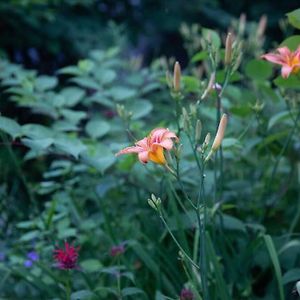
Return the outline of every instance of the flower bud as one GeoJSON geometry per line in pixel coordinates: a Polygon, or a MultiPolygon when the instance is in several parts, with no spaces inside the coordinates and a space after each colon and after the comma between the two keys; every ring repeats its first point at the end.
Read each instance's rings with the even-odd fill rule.
{"type": "Polygon", "coordinates": [[[183,125],[184,130],[187,131],[189,130],[190,120],[187,110],[183,107],[182,109],[183,125]]]}
{"type": "Polygon", "coordinates": [[[227,124],[228,119],[226,114],[223,114],[218,127],[217,133],[214,140],[213,144],[210,151],[207,156],[205,160],[206,161],[208,161],[214,153],[218,150],[221,145],[222,141],[224,137],[225,131],[227,124]]]}
{"type": "Polygon", "coordinates": [[[241,35],[243,35],[245,31],[246,23],[246,16],[243,12],[240,16],[239,23],[238,33],[241,35]]]}
{"type": "Polygon", "coordinates": [[[220,121],[217,132],[216,136],[213,143],[212,148],[213,151],[217,151],[221,144],[224,137],[225,131],[227,124],[228,119],[226,114],[223,114],[223,115],[220,121]]]}
{"type": "Polygon", "coordinates": [[[161,199],[159,198],[155,198],[157,197],[153,194],[151,194],[151,198],[148,199],[148,204],[154,209],[158,211],[159,210],[160,210],[161,203],[161,199]]]}
{"type": "Polygon", "coordinates": [[[177,60],[174,66],[173,81],[174,92],[179,92],[180,90],[181,72],[181,68],[180,65],[178,61],[177,60]]]}
{"type": "Polygon", "coordinates": [[[202,125],[201,120],[198,119],[196,123],[195,134],[195,139],[196,143],[200,140],[202,131],[202,125]]]}
{"type": "Polygon", "coordinates": [[[201,95],[201,99],[204,99],[211,90],[212,90],[215,83],[215,72],[211,73],[207,88],[205,90],[202,96],[201,95]]]}
{"type": "Polygon", "coordinates": [[[225,65],[229,65],[231,63],[232,55],[232,46],[233,42],[232,35],[233,34],[229,33],[227,35],[225,49],[225,56],[224,63],[225,65]]]}
{"type": "Polygon", "coordinates": [[[256,33],[258,38],[261,38],[264,34],[266,29],[267,23],[267,17],[266,15],[262,15],[260,19],[258,24],[257,33],[256,33]]]}

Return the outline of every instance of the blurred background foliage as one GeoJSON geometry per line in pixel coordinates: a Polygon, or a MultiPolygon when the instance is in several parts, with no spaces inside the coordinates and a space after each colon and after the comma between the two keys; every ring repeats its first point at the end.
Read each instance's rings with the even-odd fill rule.
{"type": "Polygon", "coordinates": [[[178,30],[182,23],[192,24],[196,23],[202,26],[220,30],[225,33],[234,20],[238,20],[242,13],[246,14],[247,20],[257,22],[264,13],[268,16],[267,45],[274,41],[280,41],[286,33],[284,24],[279,22],[287,12],[297,8],[299,2],[295,0],[285,1],[275,1],[271,5],[269,0],[248,1],[209,0],[170,1],[134,0],[108,1],[100,0],[9,0],[0,2],[0,28],[1,32],[0,47],[11,60],[39,70],[44,73],[52,73],[58,68],[75,62],[80,58],[85,57],[90,50],[107,47],[122,42],[126,44],[128,52],[138,55],[142,54],[146,63],[150,62],[153,57],[162,55],[175,56],[185,65],[187,61],[187,56],[183,46],[183,42],[178,30]]]}
{"type": "MultiPolygon", "coordinates": [[[[81,246],[79,262],[83,272],[74,272],[74,299],[115,299],[116,285],[115,271],[122,269],[122,286],[138,288],[124,291],[130,299],[166,299],[163,294],[177,299],[181,288],[188,281],[178,257],[178,249],[147,202],[149,195],[154,192],[161,197],[166,208],[170,227],[187,250],[192,252],[191,241],[195,233],[194,221],[184,215],[176,201],[180,188],[170,186],[170,180],[160,168],[152,165],[142,166],[132,155],[116,159],[114,155],[121,148],[144,136],[155,126],[175,128],[173,108],[165,73],[173,67],[175,56],[185,67],[182,79],[183,104],[190,119],[201,118],[204,132],[215,130],[216,106],[212,94],[199,108],[196,104],[206,87],[211,70],[206,39],[211,35],[213,47],[219,54],[219,67],[216,77],[218,83],[224,83],[225,71],[221,61],[224,54],[224,33],[232,27],[238,41],[243,39],[243,59],[231,78],[222,98],[223,110],[231,117],[224,143],[224,174],[221,196],[217,199],[213,167],[207,170],[206,195],[210,204],[209,212],[215,224],[208,229],[212,233],[216,253],[210,252],[211,269],[210,287],[213,299],[274,300],[291,298],[294,281],[300,278],[299,201],[300,166],[299,161],[299,77],[293,75],[287,81],[277,77],[271,65],[258,59],[264,48],[274,47],[296,31],[288,25],[284,15],[298,6],[300,1],[168,1],[132,0],[128,1],[62,0],[8,0],[0,2],[0,45],[2,58],[0,62],[0,128],[1,132],[0,163],[0,238],[0,296],[9,299],[56,299],[64,297],[64,290],[56,283],[63,280],[65,276],[52,267],[52,251],[55,244],[67,239],[81,246]],[[110,247],[122,242],[126,243],[126,252],[119,260],[109,256],[110,247]],[[41,258],[31,269],[24,265],[27,255],[34,249],[41,258]],[[263,14],[268,15],[267,34],[258,34],[258,22],[263,14]],[[246,14],[245,31],[239,29],[241,13],[246,14]],[[215,280],[216,272],[221,276],[215,280]]],[[[195,196],[198,185],[192,151],[187,138],[183,136],[182,178],[190,195],[195,196]]],[[[195,128],[190,124],[191,133],[195,128]]]]}

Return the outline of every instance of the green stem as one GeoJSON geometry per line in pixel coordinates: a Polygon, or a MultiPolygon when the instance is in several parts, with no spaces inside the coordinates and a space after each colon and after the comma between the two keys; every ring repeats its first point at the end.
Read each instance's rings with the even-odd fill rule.
{"type": "Polygon", "coordinates": [[[199,267],[186,252],[182,247],[173,234],[166,221],[163,216],[161,212],[159,216],[168,232],[172,238],[175,243],[178,247],[182,253],[188,260],[192,265],[198,269],[199,269],[199,267]]]}
{"type": "Polygon", "coordinates": [[[71,300],[71,287],[70,272],[68,269],[67,273],[65,285],[66,299],[67,300],[71,300]]]}
{"type": "Polygon", "coordinates": [[[119,273],[117,275],[117,284],[118,296],[119,300],[122,300],[121,282],[120,266],[120,258],[118,258],[118,268],[119,272],[118,270],[119,273]]]}
{"type": "Polygon", "coordinates": [[[207,278],[206,261],[207,257],[206,252],[205,237],[207,221],[207,207],[206,198],[204,194],[204,180],[205,176],[204,172],[205,170],[204,155],[202,155],[202,171],[201,180],[198,199],[197,200],[197,208],[196,212],[198,225],[200,233],[200,239],[199,244],[200,242],[199,256],[200,270],[203,287],[203,295],[205,300],[209,300],[209,296],[207,278]],[[200,203],[202,200],[203,214],[203,220],[201,223],[200,212],[200,203]]]}

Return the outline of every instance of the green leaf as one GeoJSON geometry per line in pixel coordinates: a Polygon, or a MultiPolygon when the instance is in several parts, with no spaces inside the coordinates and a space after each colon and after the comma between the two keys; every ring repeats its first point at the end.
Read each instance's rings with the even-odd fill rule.
{"type": "Polygon", "coordinates": [[[292,74],[287,78],[284,78],[280,76],[275,79],[274,82],[276,86],[283,88],[291,88],[299,90],[300,88],[300,80],[299,76],[292,74]]]}
{"type": "Polygon", "coordinates": [[[70,154],[76,158],[78,158],[79,154],[84,151],[86,151],[87,147],[78,139],[69,137],[69,136],[64,135],[55,138],[54,144],[58,150],[60,150],[67,153],[68,154],[70,154]]]}
{"type": "Polygon", "coordinates": [[[91,138],[96,139],[101,137],[108,133],[110,129],[110,127],[109,123],[105,121],[98,118],[94,118],[87,123],[85,129],[88,134],[91,138]]]}
{"type": "Polygon", "coordinates": [[[131,296],[139,294],[144,294],[144,291],[138,288],[134,287],[129,287],[122,289],[122,291],[121,292],[123,297],[131,296]]]}
{"type": "Polygon", "coordinates": [[[198,92],[200,88],[200,83],[199,79],[193,76],[182,76],[182,80],[184,87],[184,88],[186,92],[198,92]]]}
{"type": "Polygon", "coordinates": [[[300,8],[298,9],[297,9],[289,13],[287,13],[288,20],[290,24],[294,27],[298,29],[300,29],[300,8]]]}
{"type": "Polygon", "coordinates": [[[52,138],[38,139],[33,140],[31,139],[24,138],[21,140],[23,144],[32,149],[32,150],[39,151],[46,149],[53,144],[54,140],[52,138]]]}
{"type": "Polygon", "coordinates": [[[41,91],[45,91],[51,89],[52,89],[57,86],[58,81],[56,77],[52,77],[44,75],[37,77],[35,83],[37,90],[41,91]]]}
{"type": "Polygon", "coordinates": [[[287,111],[283,111],[281,112],[280,112],[271,117],[268,124],[268,130],[270,130],[273,126],[279,122],[283,122],[287,120],[291,120],[291,112],[287,111]]]}
{"type": "Polygon", "coordinates": [[[79,290],[81,291],[77,291],[71,294],[71,300],[91,300],[94,295],[94,293],[88,290],[79,290]]]}
{"type": "Polygon", "coordinates": [[[262,60],[253,59],[246,64],[245,71],[246,75],[252,79],[257,80],[265,80],[271,77],[273,72],[272,71],[272,65],[266,61],[262,60]]]}
{"type": "Polygon", "coordinates": [[[0,116],[0,130],[1,130],[10,135],[14,139],[22,134],[22,127],[15,121],[9,118],[0,116]]]}
{"type": "Polygon", "coordinates": [[[76,105],[83,99],[85,95],[85,91],[83,89],[76,87],[67,87],[69,88],[65,88],[61,91],[61,95],[65,98],[65,105],[71,107],[76,105]]]}
{"type": "Polygon", "coordinates": [[[291,282],[294,282],[300,280],[300,268],[296,268],[294,269],[288,270],[283,276],[282,280],[283,284],[287,284],[291,282]]]}
{"type": "Polygon", "coordinates": [[[146,116],[147,115],[152,111],[153,107],[152,103],[147,100],[139,99],[137,99],[137,100],[127,105],[126,109],[131,112],[132,112],[132,119],[135,120],[139,119],[146,116]]]}
{"type": "Polygon", "coordinates": [[[208,52],[206,51],[201,51],[197,53],[192,57],[191,62],[193,63],[198,62],[204,60],[208,58],[208,52]]]}
{"type": "Polygon", "coordinates": [[[217,32],[213,30],[205,28],[202,29],[202,34],[203,36],[206,40],[211,42],[214,47],[218,49],[219,48],[221,47],[221,40],[217,32]]]}
{"type": "Polygon", "coordinates": [[[63,109],[60,111],[62,116],[64,117],[73,124],[78,124],[82,119],[86,118],[87,113],[83,111],[78,111],[67,109],[63,109]]]}
{"type": "Polygon", "coordinates": [[[109,92],[112,98],[117,101],[123,101],[123,100],[135,97],[137,93],[136,92],[134,89],[129,88],[125,86],[114,86],[109,92]]]}
{"type": "Polygon", "coordinates": [[[58,235],[58,239],[65,239],[70,237],[74,237],[77,236],[77,230],[74,228],[64,228],[60,230],[59,229],[58,235]]]}
{"type": "Polygon", "coordinates": [[[36,230],[35,231],[31,231],[21,236],[20,241],[22,242],[26,242],[31,241],[36,238],[40,236],[40,231],[36,230]]]}
{"type": "Polygon", "coordinates": [[[94,79],[87,77],[75,77],[77,78],[72,78],[70,81],[75,83],[85,88],[98,90],[100,87],[100,86],[94,79]]]}
{"type": "Polygon", "coordinates": [[[94,272],[99,271],[102,267],[102,265],[100,261],[96,259],[89,259],[82,261],[80,264],[84,271],[90,272],[94,272]]]}
{"type": "Polygon", "coordinates": [[[89,146],[87,151],[81,153],[81,157],[83,161],[84,162],[89,165],[93,167],[99,171],[103,174],[107,169],[113,165],[116,160],[115,156],[113,154],[108,147],[105,146],[100,144],[95,144],[97,145],[91,145],[89,146]]]}
{"type": "Polygon", "coordinates": [[[280,45],[281,47],[283,46],[287,46],[290,50],[294,51],[299,47],[300,43],[300,35],[295,35],[291,36],[284,40],[280,45]]]}
{"type": "Polygon", "coordinates": [[[278,283],[279,295],[279,299],[281,300],[285,300],[283,286],[283,282],[281,270],[279,261],[277,253],[272,239],[271,236],[267,235],[264,235],[263,238],[270,256],[271,260],[272,263],[275,271],[275,275],[278,283]]]}
{"type": "Polygon", "coordinates": [[[23,135],[24,135],[31,138],[32,139],[44,139],[53,137],[53,133],[54,134],[52,130],[42,125],[36,124],[27,124],[22,126],[22,131],[23,135]]]}

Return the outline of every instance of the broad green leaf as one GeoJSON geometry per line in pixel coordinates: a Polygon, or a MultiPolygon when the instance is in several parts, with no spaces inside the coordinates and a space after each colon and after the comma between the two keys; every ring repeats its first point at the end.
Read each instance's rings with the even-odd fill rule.
{"type": "Polygon", "coordinates": [[[207,41],[212,43],[212,45],[216,48],[220,48],[221,46],[221,40],[217,32],[213,30],[205,28],[203,28],[202,31],[203,36],[207,41]]]}
{"type": "Polygon", "coordinates": [[[297,9],[289,13],[287,13],[288,20],[290,24],[294,27],[298,29],[300,29],[300,8],[297,9]]]}
{"type": "Polygon", "coordinates": [[[63,109],[60,111],[62,116],[65,118],[70,122],[74,124],[78,124],[82,119],[86,118],[87,113],[83,111],[77,111],[69,109],[63,109]]]}
{"type": "Polygon", "coordinates": [[[31,231],[21,236],[20,239],[21,242],[27,242],[31,241],[36,238],[40,236],[41,232],[40,234],[40,231],[36,230],[35,231],[31,231]]]}
{"type": "Polygon", "coordinates": [[[125,86],[114,86],[109,92],[111,97],[115,100],[118,101],[123,101],[123,100],[135,97],[137,94],[136,90],[130,88],[125,86]]]}
{"type": "Polygon", "coordinates": [[[206,51],[201,51],[197,53],[192,57],[191,62],[193,63],[198,62],[204,60],[208,58],[208,52],[206,51]]]}
{"type": "Polygon", "coordinates": [[[291,119],[291,112],[287,111],[281,111],[270,118],[268,125],[268,130],[270,130],[273,126],[279,122],[282,122],[287,123],[284,121],[289,120],[292,122],[294,122],[291,119]]]}
{"type": "Polygon", "coordinates": [[[61,95],[64,97],[65,101],[65,105],[71,107],[76,105],[82,100],[85,95],[85,91],[83,89],[76,87],[66,87],[68,88],[64,88],[61,92],[61,95]]]}
{"type": "Polygon", "coordinates": [[[14,139],[22,134],[22,127],[15,121],[9,118],[0,116],[0,130],[1,130],[8,134],[14,139]]]}
{"type": "Polygon", "coordinates": [[[81,157],[82,161],[98,170],[99,171],[103,174],[107,169],[113,165],[116,160],[115,156],[110,150],[110,149],[105,146],[100,144],[95,144],[97,145],[90,145],[87,150],[81,153],[81,157]]]}
{"type": "Polygon", "coordinates": [[[100,86],[94,79],[87,77],[75,77],[77,78],[72,78],[70,81],[75,83],[82,87],[90,89],[97,90],[101,87],[100,86]]]}
{"type": "Polygon", "coordinates": [[[62,240],[65,239],[72,237],[78,236],[77,235],[77,230],[74,228],[64,228],[66,229],[62,229],[58,231],[58,239],[62,240]]]}
{"type": "Polygon", "coordinates": [[[88,290],[79,290],[81,291],[77,291],[71,294],[71,300],[89,300],[93,299],[94,293],[88,290]]]}
{"type": "Polygon", "coordinates": [[[20,141],[22,141],[22,143],[33,150],[38,151],[46,149],[53,144],[54,140],[52,138],[38,139],[30,139],[24,138],[20,141]]]}
{"type": "Polygon", "coordinates": [[[96,139],[101,137],[108,133],[110,129],[110,127],[109,123],[105,121],[98,118],[94,118],[87,123],[85,129],[91,138],[96,139]]]}
{"type": "Polygon", "coordinates": [[[27,124],[22,126],[22,131],[23,135],[24,135],[31,138],[32,139],[44,139],[53,137],[54,133],[51,129],[42,125],[36,124],[27,124]]]}
{"type": "Polygon", "coordinates": [[[274,82],[276,86],[283,88],[291,88],[299,90],[300,88],[300,77],[296,75],[292,74],[287,78],[284,78],[280,76],[275,79],[274,82]]]}
{"type": "Polygon", "coordinates": [[[91,272],[95,272],[100,270],[102,267],[102,265],[100,261],[96,259],[88,259],[80,262],[80,264],[83,269],[83,271],[91,272]]]}
{"type": "Polygon", "coordinates": [[[300,43],[300,35],[295,35],[291,36],[284,40],[280,45],[281,47],[283,46],[287,46],[290,50],[294,51],[299,47],[300,43]]]}
{"type": "Polygon", "coordinates": [[[297,268],[289,270],[283,275],[282,281],[284,285],[289,283],[291,282],[295,282],[300,280],[300,268],[297,268]]]}
{"type": "Polygon", "coordinates": [[[126,110],[132,112],[132,119],[135,120],[139,119],[146,116],[147,115],[152,111],[153,107],[152,103],[147,100],[139,99],[137,99],[137,100],[133,102],[126,106],[126,110]]]}
{"type": "Polygon", "coordinates": [[[257,80],[265,80],[271,77],[273,72],[272,71],[272,65],[269,63],[263,60],[261,60],[253,59],[247,63],[245,69],[246,75],[252,79],[257,80]]]}
{"type": "Polygon", "coordinates": [[[87,148],[80,140],[76,138],[72,138],[64,135],[65,136],[60,136],[55,138],[54,144],[58,150],[60,150],[66,153],[70,154],[76,158],[78,158],[79,154],[86,150],[87,148]]]}
{"type": "Polygon", "coordinates": [[[139,294],[144,294],[144,291],[138,288],[134,287],[126,287],[128,288],[123,288],[121,292],[123,297],[131,296],[139,294]]]}
{"type": "Polygon", "coordinates": [[[198,92],[200,88],[200,83],[199,79],[193,76],[182,76],[182,80],[185,92],[198,92]]]}
{"type": "Polygon", "coordinates": [[[47,75],[42,75],[37,78],[35,83],[37,90],[42,91],[44,91],[55,88],[57,85],[58,81],[56,77],[46,76],[47,75]]]}

